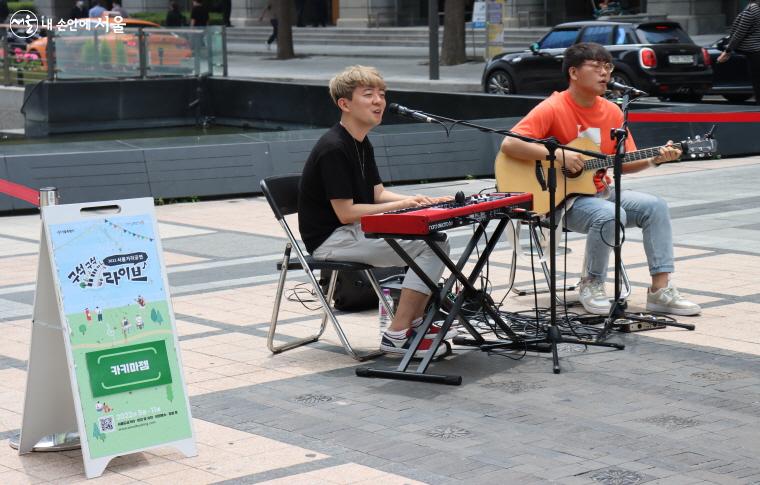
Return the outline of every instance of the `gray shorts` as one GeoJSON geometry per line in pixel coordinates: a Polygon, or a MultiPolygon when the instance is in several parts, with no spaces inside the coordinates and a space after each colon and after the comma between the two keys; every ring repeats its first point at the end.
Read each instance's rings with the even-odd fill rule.
{"type": "MultiPolygon", "coordinates": [[[[404,260],[382,239],[376,239],[366,238],[358,222],[342,226],[336,229],[323,244],[318,247],[312,254],[315,259],[326,260],[340,260],[364,263],[378,267],[405,266],[404,260]]],[[[435,254],[425,242],[420,240],[398,240],[399,244],[419,266],[432,281],[437,282],[443,274],[444,264],[435,254]]],[[[410,269],[405,276],[402,287],[430,295],[431,291],[415,273],[410,269]]],[[[449,255],[450,249],[448,239],[437,243],[449,255]]]]}

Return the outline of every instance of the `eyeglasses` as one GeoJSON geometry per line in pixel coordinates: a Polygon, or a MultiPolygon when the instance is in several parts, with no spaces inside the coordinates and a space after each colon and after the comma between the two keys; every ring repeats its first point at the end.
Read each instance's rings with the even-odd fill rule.
{"type": "Polygon", "coordinates": [[[610,63],[589,62],[583,64],[594,69],[598,72],[605,72],[612,73],[614,70],[614,64],[610,63]]]}

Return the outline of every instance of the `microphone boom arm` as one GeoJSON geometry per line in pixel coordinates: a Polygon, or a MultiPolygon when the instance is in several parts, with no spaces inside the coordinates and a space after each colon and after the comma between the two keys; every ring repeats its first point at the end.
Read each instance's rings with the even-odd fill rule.
{"type": "Polygon", "coordinates": [[[559,144],[557,140],[552,138],[544,139],[538,139],[518,134],[508,130],[501,130],[475,124],[465,120],[458,120],[417,110],[410,109],[392,102],[389,106],[389,111],[394,114],[430,123],[435,122],[441,124],[446,131],[447,138],[455,125],[461,125],[476,129],[482,132],[490,133],[507,136],[531,143],[543,144],[545,146],[551,145],[556,149],[580,153],[595,158],[604,158],[606,155],[599,152],[581,149],[565,145],[559,144]],[[452,124],[447,127],[446,122],[452,124]]]}

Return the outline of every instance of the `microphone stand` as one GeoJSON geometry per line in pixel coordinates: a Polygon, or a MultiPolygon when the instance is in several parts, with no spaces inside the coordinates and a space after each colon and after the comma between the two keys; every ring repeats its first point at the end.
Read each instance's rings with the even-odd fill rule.
{"type": "Polygon", "coordinates": [[[615,321],[624,319],[664,326],[674,326],[691,330],[696,328],[691,324],[683,324],[671,319],[659,319],[655,316],[637,315],[626,313],[627,303],[621,296],[622,290],[621,276],[622,272],[622,266],[621,251],[622,247],[621,234],[622,229],[621,218],[621,188],[623,161],[626,152],[625,143],[628,137],[628,115],[630,106],[640,95],[632,89],[623,90],[621,109],[623,113],[623,122],[620,128],[611,129],[610,136],[616,143],[613,168],[613,174],[615,197],[615,210],[614,221],[615,225],[614,254],[615,265],[614,274],[614,298],[608,315],[600,332],[595,340],[599,342],[607,338],[610,331],[616,326],[615,321]]]}
{"type": "MultiPolygon", "coordinates": [[[[554,228],[556,224],[555,210],[556,206],[556,157],[555,153],[557,149],[583,154],[595,158],[605,158],[604,154],[560,144],[556,138],[537,139],[518,134],[507,130],[500,130],[475,124],[464,120],[457,120],[415,110],[413,112],[430,118],[444,127],[448,136],[452,128],[457,124],[473,128],[483,132],[507,136],[531,143],[541,144],[547,149],[548,155],[546,159],[549,163],[547,178],[547,188],[549,192],[550,210],[549,214],[551,229],[549,237],[550,277],[549,287],[550,297],[550,321],[548,330],[546,334],[546,341],[551,347],[553,362],[553,373],[560,374],[560,370],[557,344],[562,343],[608,347],[623,350],[626,346],[622,344],[583,339],[563,336],[557,324],[556,279],[556,256],[555,251],[557,244],[554,228]],[[445,126],[444,121],[453,123],[450,127],[445,126]]],[[[480,350],[489,351],[498,348],[514,348],[510,342],[480,345],[480,350]]],[[[401,115],[413,117],[408,113],[401,115]]],[[[541,167],[540,160],[537,166],[541,167]]]]}

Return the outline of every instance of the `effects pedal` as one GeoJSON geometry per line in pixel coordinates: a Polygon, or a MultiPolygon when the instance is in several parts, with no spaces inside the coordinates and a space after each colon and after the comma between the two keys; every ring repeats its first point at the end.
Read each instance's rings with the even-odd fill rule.
{"type": "Polygon", "coordinates": [[[618,321],[616,321],[614,325],[617,330],[628,333],[657,329],[661,329],[666,327],[666,321],[671,321],[663,317],[651,317],[651,319],[643,320],[622,319],[618,321]]]}

